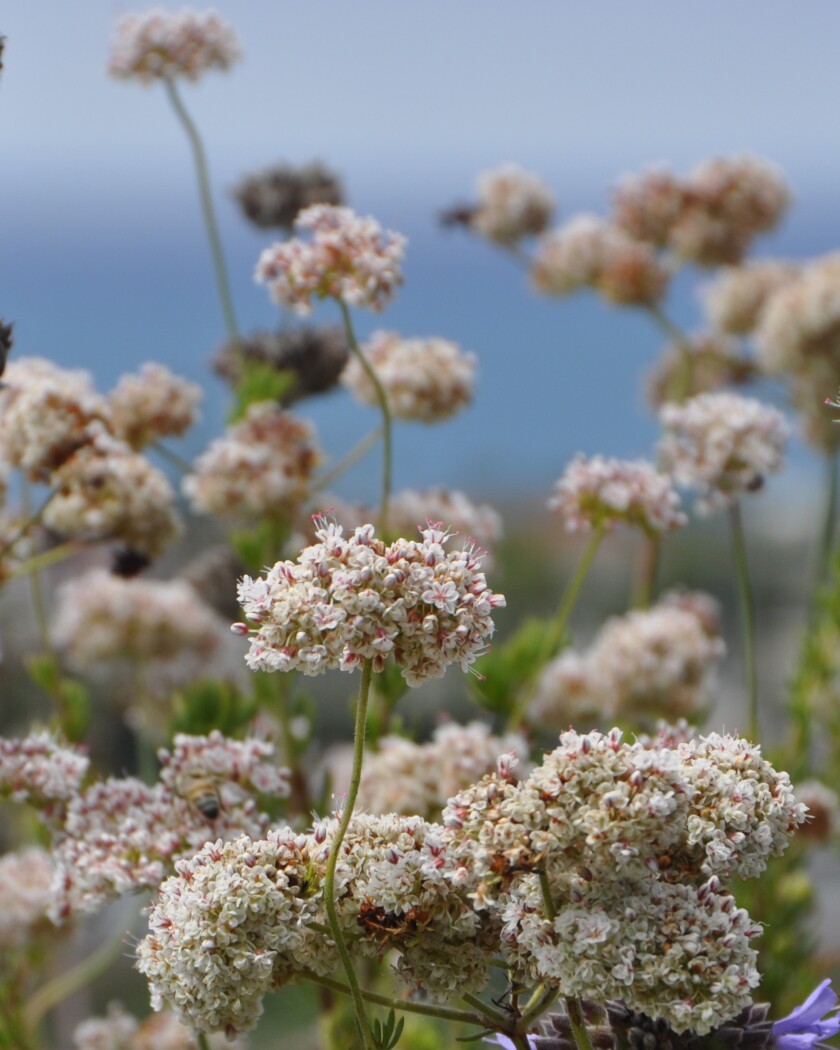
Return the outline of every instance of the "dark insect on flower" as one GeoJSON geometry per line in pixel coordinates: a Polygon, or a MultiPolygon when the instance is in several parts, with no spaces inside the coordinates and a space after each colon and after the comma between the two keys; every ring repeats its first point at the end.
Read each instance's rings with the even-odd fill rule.
{"type": "MultiPolygon", "coordinates": [[[[4,373],[9,353],[13,346],[13,334],[14,322],[7,324],[0,317],[0,377],[4,373]]],[[[5,38],[0,37],[0,69],[2,69],[2,43],[5,38]]]]}
{"type": "Polygon", "coordinates": [[[213,778],[202,773],[184,773],[178,780],[176,787],[178,793],[205,817],[211,821],[215,821],[220,815],[222,808],[222,802],[218,785],[213,778]]]}
{"type": "Polygon", "coordinates": [[[112,554],[111,571],[113,575],[125,578],[130,578],[138,575],[149,566],[150,562],[148,555],[128,547],[117,547],[112,554]]]}
{"type": "Polygon", "coordinates": [[[6,40],[6,36],[0,33],[0,71],[2,71],[4,67],[3,64],[3,55],[5,47],[6,40]]]}
{"type": "Polygon", "coordinates": [[[439,213],[439,220],[441,225],[446,228],[460,226],[467,227],[471,226],[474,217],[478,209],[475,206],[467,204],[459,204],[451,207],[439,213]]]}
{"type": "Polygon", "coordinates": [[[247,177],[234,189],[234,195],[246,217],[258,227],[291,230],[300,211],[314,204],[341,205],[344,197],[342,186],[338,176],[320,163],[314,162],[304,166],[278,165],[256,174],[247,177]]]}

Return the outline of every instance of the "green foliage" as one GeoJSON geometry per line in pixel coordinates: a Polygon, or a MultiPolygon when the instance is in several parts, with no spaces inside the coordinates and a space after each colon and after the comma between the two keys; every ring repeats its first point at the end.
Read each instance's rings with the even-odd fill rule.
{"type": "Polygon", "coordinates": [[[475,667],[480,677],[473,676],[470,681],[471,690],[476,701],[481,707],[507,717],[514,708],[516,698],[520,691],[531,686],[547,660],[554,656],[562,647],[562,641],[555,638],[555,625],[551,619],[528,618],[503,644],[494,646],[476,662],[475,667]]]}
{"type": "Polygon", "coordinates": [[[282,402],[288,395],[295,382],[295,373],[290,370],[280,370],[273,365],[263,361],[248,360],[243,358],[239,377],[236,384],[234,404],[229,417],[231,423],[235,422],[243,417],[252,403],[269,400],[282,402]]]}
{"type": "Polygon", "coordinates": [[[173,695],[173,714],[170,726],[172,733],[181,732],[196,735],[207,735],[215,728],[224,735],[232,737],[241,736],[247,725],[257,712],[258,702],[255,696],[245,696],[233,683],[226,681],[202,680],[189,685],[173,695]]]}
{"type": "Polygon", "coordinates": [[[372,1034],[378,1050],[390,1050],[397,1045],[404,1028],[404,1018],[396,1019],[395,1011],[391,1009],[383,1025],[377,1017],[372,1024],[372,1034]]]}
{"type": "Polygon", "coordinates": [[[257,525],[251,528],[234,532],[230,537],[231,544],[239,557],[250,572],[258,574],[281,558],[284,547],[291,530],[289,521],[284,518],[265,518],[257,525]]]}
{"type": "Polygon", "coordinates": [[[70,742],[80,742],[84,740],[90,722],[90,695],[85,685],[79,681],[64,675],[56,658],[50,653],[30,654],[24,662],[31,680],[54,700],[56,706],[59,725],[62,732],[70,742]]]}

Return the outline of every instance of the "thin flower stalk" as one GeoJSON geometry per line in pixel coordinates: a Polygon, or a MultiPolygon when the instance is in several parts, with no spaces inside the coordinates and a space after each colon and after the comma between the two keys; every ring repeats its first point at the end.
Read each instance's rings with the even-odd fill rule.
{"type": "Polygon", "coordinates": [[[575,1042],[578,1050],[593,1050],[592,1044],[579,999],[574,997],[565,997],[565,1004],[575,1042]]]}
{"type": "Polygon", "coordinates": [[[745,538],[739,503],[735,500],[729,508],[729,512],[741,612],[744,657],[748,696],[748,738],[754,743],[758,743],[760,739],[758,702],[758,686],[755,638],[754,599],[749,570],[745,538]]]}
{"type": "Polygon", "coordinates": [[[310,493],[314,493],[329,487],[365,457],[368,453],[383,436],[383,431],[381,427],[377,427],[366,435],[351,449],[318,478],[314,482],[310,487],[310,493]]]}
{"type": "Polygon", "coordinates": [[[335,895],[335,874],[342,844],[353,813],[360,783],[364,753],[367,710],[372,674],[372,659],[367,659],[364,664],[357,702],[354,734],[353,765],[350,784],[338,828],[332,841],[325,874],[324,891],[325,903],[330,926],[348,982],[365,1050],[376,1050],[363,996],[341,928],[337,911],[335,895]]]}
{"type": "Polygon", "coordinates": [[[212,200],[206,156],[202,142],[196,126],[186,109],[172,77],[166,77],[163,82],[170,102],[188,137],[193,154],[197,177],[202,211],[211,249],[220,303],[229,338],[237,345],[242,345],[235,314],[225,259],[212,200]]]}
{"type": "Polygon", "coordinates": [[[392,441],[392,417],[386,394],[375,370],[360,349],[353,328],[348,307],[342,298],[337,300],[341,310],[346,337],[351,352],[358,361],[375,390],[382,417],[383,464],[382,473],[382,486],[379,521],[379,530],[385,536],[388,531],[388,514],[390,495],[392,488],[393,460],[392,441]]]}
{"type": "Polygon", "coordinates": [[[664,312],[657,304],[650,304],[645,307],[649,315],[657,325],[673,343],[680,356],[680,366],[674,375],[667,400],[677,402],[683,402],[690,394],[693,367],[691,356],[691,343],[684,333],[664,312]]]}
{"type": "Polygon", "coordinates": [[[838,475],[838,462],[840,458],[840,450],[834,448],[824,456],[827,475],[827,492],[814,585],[810,605],[814,605],[813,596],[826,578],[831,561],[836,531],[840,482],[838,475]]]}
{"type": "MultiPolygon", "coordinates": [[[[485,1019],[480,1014],[435,1004],[403,999],[397,999],[367,990],[362,990],[361,994],[365,1002],[419,1015],[471,1025],[484,1025],[485,1019]]],[[[305,975],[308,980],[324,988],[346,995],[352,994],[349,986],[338,980],[306,971],[305,975]]]]}

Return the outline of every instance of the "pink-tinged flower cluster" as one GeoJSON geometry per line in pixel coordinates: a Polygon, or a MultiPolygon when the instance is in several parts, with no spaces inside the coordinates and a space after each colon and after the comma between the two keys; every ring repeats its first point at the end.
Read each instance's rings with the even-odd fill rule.
{"type": "Polygon", "coordinates": [[[89,768],[89,760],[78,748],[64,744],[49,732],[35,732],[24,738],[0,738],[0,796],[9,797],[18,802],[26,802],[45,809],[48,814],[77,795],[89,768]]]}
{"type": "Polygon", "coordinates": [[[749,156],[731,158],[717,158],[700,164],[684,179],[666,172],[657,171],[627,178],[618,187],[614,196],[614,222],[631,237],[670,250],[680,258],[705,266],[740,263],[756,236],[775,228],[790,204],[790,191],[780,171],[768,162],[749,156]]]}
{"type": "Polygon", "coordinates": [[[108,420],[107,402],[94,389],[90,375],[86,372],[63,369],[44,358],[19,358],[9,363],[4,373],[3,386],[0,390],[0,458],[8,464],[21,470],[33,481],[49,481],[53,473],[64,465],[76,451],[90,443],[108,420]]]}
{"type": "Polygon", "coordinates": [[[227,70],[240,56],[239,44],[232,28],[213,12],[200,12],[189,9],[173,12],[157,8],[141,14],[129,14],[119,20],[112,42],[108,68],[109,74],[120,79],[135,79],[142,83],[181,77],[194,81],[209,69],[227,70]]]}
{"type": "Polygon", "coordinates": [[[582,654],[567,650],[547,665],[541,675],[532,708],[533,716],[543,723],[560,728],[583,721],[611,724],[617,720],[635,723],[660,717],[672,720],[701,713],[710,703],[715,682],[714,672],[726,649],[722,640],[687,604],[679,605],[667,598],[649,610],[639,610],[608,620],[589,649],[582,654]]]}
{"type": "Polygon", "coordinates": [[[199,665],[210,657],[220,641],[220,621],[188,583],[180,580],[154,580],[136,577],[121,578],[99,568],[67,581],[58,591],[52,629],[54,641],[76,667],[90,669],[102,661],[124,661],[128,662],[163,661],[190,658],[199,665]]]}
{"type": "Polygon", "coordinates": [[[269,817],[258,809],[253,790],[283,798],[289,794],[288,772],[271,764],[272,745],[260,740],[233,741],[214,731],[209,737],[176,736],[174,752],[161,751],[161,781],[150,786],[134,778],[109,779],[95,783],[71,800],[53,846],[56,873],[51,913],[57,922],[74,913],[96,911],[117,895],[157,886],[180,858],[194,854],[207,841],[228,840],[244,833],[257,838],[267,829],[269,817]],[[208,816],[197,803],[197,790],[214,792],[218,798],[217,815],[208,816]]]}
{"type": "Polygon", "coordinates": [[[599,456],[588,458],[579,454],[569,465],[554,487],[554,493],[548,502],[549,508],[557,512],[569,531],[589,531],[622,523],[640,528],[650,535],[684,525],[687,519],[680,509],[680,501],[671,479],[645,460],[625,461],[599,456]]]}
{"type": "Polygon", "coordinates": [[[759,401],[728,393],[708,393],[696,396],[681,404],[665,404],[660,411],[660,420],[665,432],[659,446],[660,459],[678,483],[699,490],[698,509],[701,513],[709,513],[729,505],[743,493],[760,489],[766,476],[780,469],[789,432],[784,416],[776,409],[759,401]]]}
{"type": "Polygon", "coordinates": [[[351,306],[382,310],[401,283],[405,238],[392,231],[385,231],[375,219],[361,217],[347,207],[318,204],[302,210],[295,221],[295,229],[312,232],[312,240],[307,242],[299,238],[277,243],[264,250],[258,261],[255,273],[256,280],[267,285],[274,300],[303,314],[311,313],[313,299],[334,298],[351,306]]]}
{"type": "MultiPolygon", "coordinates": [[[[431,423],[450,418],[473,400],[476,363],[475,355],[461,351],[455,343],[439,338],[402,339],[396,332],[377,331],[363,346],[361,350],[383,387],[391,414],[397,418],[431,423]]],[[[341,381],[362,403],[375,406],[378,402],[375,388],[358,359],[351,356],[342,374],[341,381]]]]}
{"type": "Polygon", "coordinates": [[[526,237],[540,234],[547,228],[554,214],[555,205],[552,193],[542,180],[515,164],[509,163],[482,173],[477,178],[477,205],[470,217],[470,226],[486,238],[504,245],[514,244],[526,237]]]}
{"type": "MultiPolygon", "coordinates": [[[[390,545],[375,537],[373,525],[361,525],[346,539],[340,526],[323,520],[316,532],[319,542],[304,549],[296,562],[279,562],[262,578],[243,577],[239,585],[239,600],[248,619],[256,625],[246,659],[252,670],[297,671],[312,676],[331,668],[352,671],[370,659],[378,671],[392,658],[410,687],[443,675],[448,664],[457,663],[467,671],[493,634],[492,610],[505,604],[503,596],[491,592],[481,569],[481,553],[472,547],[449,553],[443,548],[447,533],[431,525],[422,531],[422,540],[398,539],[390,545]]],[[[246,625],[234,625],[243,634],[246,625]]]]}
{"type": "Polygon", "coordinates": [[[528,744],[519,732],[496,737],[484,723],[473,722],[465,726],[449,723],[439,726],[428,743],[419,744],[398,735],[381,738],[376,752],[367,756],[363,769],[357,805],[359,809],[377,814],[396,813],[407,815],[419,814],[431,820],[438,819],[447,800],[496,767],[497,760],[503,753],[512,754],[524,764],[528,759],[528,744]]]}
{"type": "Polygon", "coordinates": [[[31,847],[20,851],[8,853],[0,857],[0,973],[10,952],[27,946],[40,929],[53,929],[47,914],[52,898],[53,865],[49,853],[38,847],[31,847]]]}
{"type": "Polygon", "coordinates": [[[134,450],[138,450],[161,438],[181,435],[195,422],[202,392],[198,385],[174,374],[164,365],[148,362],[142,365],[139,374],[125,374],[108,397],[112,431],[116,437],[124,441],[134,450]]]}
{"type": "Polygon", "coordinates": [[[46,506],[43,516],[44,524],[60,536],[90,540],[109,539],[118,541],[133,550],[155,558],[179,532],[181,527],[175,507],[175,494],[166,476],[143,456],[133,451],[129,446],[100,429],[89,442],[74,452],[53,475],[55,493],[46,506]]]}
{"type": "Polygon", "coordinates": [[[283,410],[273,401],[251,403],[243,419],[231,426],[223,437],[216,439],[195,462],[194,473],[187,476],[182,483],[183,490],[195,511],[251,519],[271,515],[288,515],[304,499],[313,471],[321,458],[313,425],[283,410]]]}
{"type": "Polygon", "coordinates": [[[482,562],[486,570],[491,566],[492,552],[500,543],[503,533],[503,523],[500,515],[490,504],[475,504],[461,491],[442,488],[434,488],[427,490],[403,490],[392,497],[389,507],[389,520],[395,532],[405,535],[420,521],[443,521],[454,535],[469,539],[488,552],[482,562]]]}
{"type": "Polygon", "coordinates": [[[650,245],[635,240],[622,230],[593,215],[579,215],[562,227],[543,235],[537,246],[531,276],[534,289],[547,295],[564,296],[586,287],[592,287],[608,300],[620,305],[652,305],[661,299],[666,289],[669,275],[650,245]]]}
{"type": "Polygon", "coordinates": [[[760,322],[767,304],[779,290],[792,284],[801,272],[801,266],[791,262],[776,260],[762,260],[724,269],[703,291],[703,299],[706,315],[717,330],[735,335],[743,335],[753,332],[760,322]]]}

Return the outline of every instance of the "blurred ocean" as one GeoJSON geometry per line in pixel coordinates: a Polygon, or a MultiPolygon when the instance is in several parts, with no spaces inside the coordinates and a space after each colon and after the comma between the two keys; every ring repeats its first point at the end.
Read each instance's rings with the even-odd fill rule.
{"type": "MultiPolygon", "coordinates": [[[[407,335],[441,335],[478,354],[480,370],[477,398],[470,410],[444,425],[399,424],[395,443],[397,487],[446,484],[482,497],[542,499],[569,458],[577,452],[649,456],[658,430],[645,404],[643,374],[660,350],[663,338],[644,314],[605,306],[589,293],[560,301],[534,296],[515,260],[459,230],[441,230],[436,212],[466,196],[441,176],[404,187],[350,186],[351,204],[408,235],[406,282],[392,305],[380,316],[357,310],[355,318],[360,337],[381,326],[407,335]]],[[[224,336],[207,245],[186,156],[172,157],[173,180],[143,190],[111,184],[101,191],[82,184],[58,186],[51,177],[14,186],[14,202],[6,199],[1,313],[16,323],[15,355],[44,355],[66,366],[90,369],[103,390],[145,360],[158,360],[202,383],[207,391],[201,423],[178,449],[187,456],[197,453],[223,427],[228,391],[210,373],[207,361],[224,336]]],[[[251,277],[256,257],[272,236],[248,227],[221,186],[216,194],[241,330],[274,326],[279,313],[251,277]]],[[[840,245],[840,215],[828,187],[798,185],[796,201],[782,230],[759,243],[758,254],[800,257],[826,252],[840,245]]],[[[336,459],[377,423],[375,414],[340,391],[300,407],[314,419],[327,454],[336,459]]],[[[699,324],[695,274],[687,274],[673,291],[667,312],[689,331],[699,324]]],[[[606,209],[607,186],[565,187],[561,219],[577,211],[606,209]]],[[[377,486],[378,452],[374,452],[342,485],[344,493],[373,498],[377,486]]],[[[813,455],[797,445],[791,455],[790,482],[819,483],[813,455]]],[[[338,311],[330,303],[318,309],[316,319],[338,322],[338,311]]]]}

